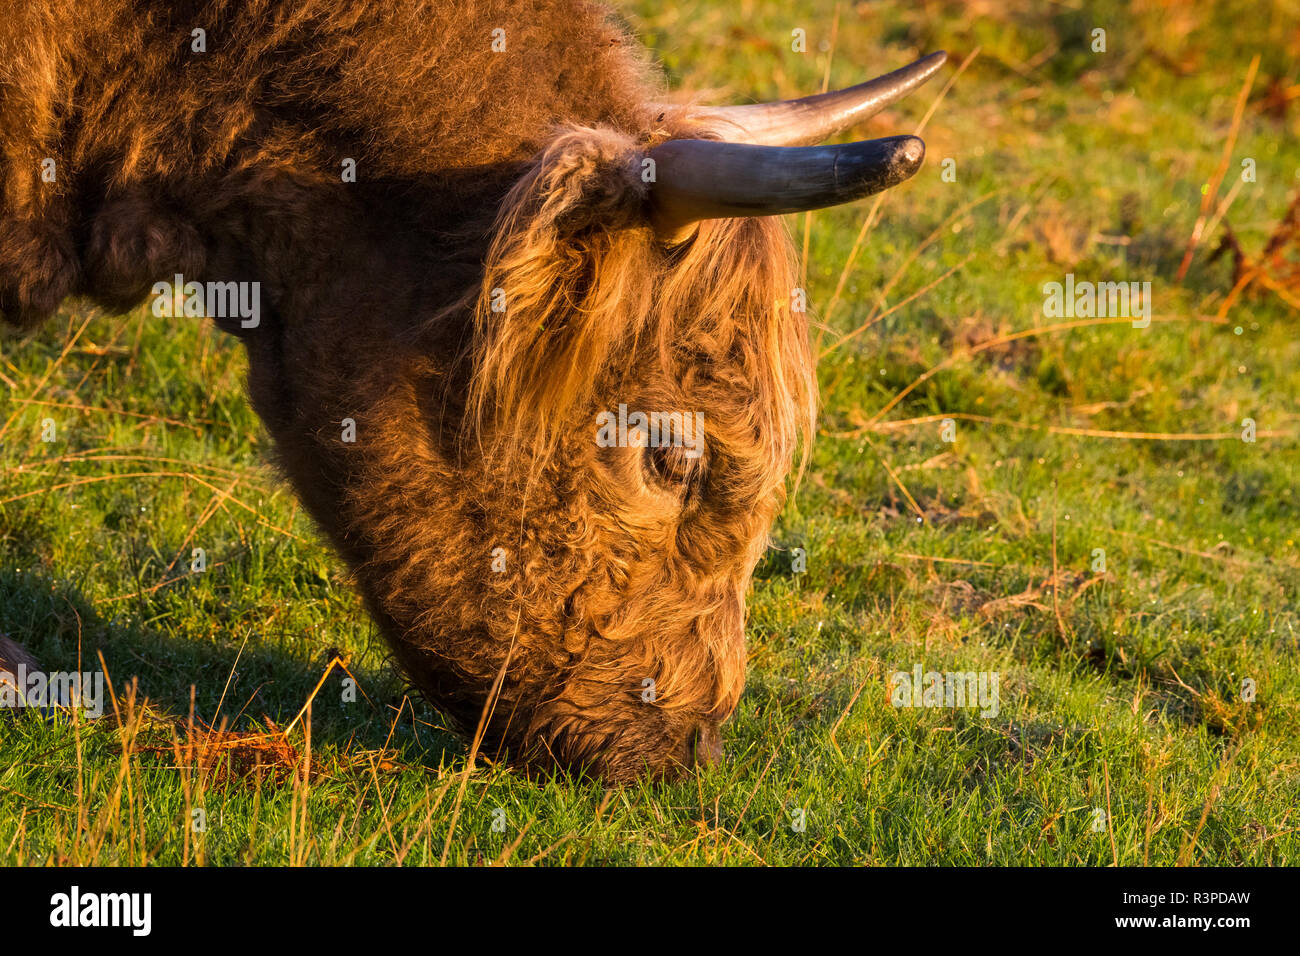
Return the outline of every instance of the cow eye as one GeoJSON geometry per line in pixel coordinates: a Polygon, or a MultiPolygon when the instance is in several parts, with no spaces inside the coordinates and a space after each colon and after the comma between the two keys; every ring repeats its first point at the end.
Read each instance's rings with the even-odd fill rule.
{"type": "Polygon", "coordinates": [[[688,453],[688,449],[681,445],[671,444],[657,447],[647,447],[645,457],[647,469],[660,481],[673,486],[681,486],[689,484],[697,474],[701,463],[701,457],[691,457],[688,453]]]}

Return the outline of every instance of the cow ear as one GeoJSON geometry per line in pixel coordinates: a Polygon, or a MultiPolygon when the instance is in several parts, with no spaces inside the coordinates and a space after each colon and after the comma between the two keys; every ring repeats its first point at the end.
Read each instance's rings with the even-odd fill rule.
{"type": "Polygon", "coordinates": [[[660,256],[646,213],[648,186],[640,177],[641,154],[631,138],[610,130],[569,128],[556,136],[507,196],[498,216],[475,312],[474,371],[468,407],[481,439],[489,431],[495,440],[518,446],[556,433],[555,423],[589,395],[596,375],[620,341],[638,332],[651,312],[654,264],[660,256]]]}

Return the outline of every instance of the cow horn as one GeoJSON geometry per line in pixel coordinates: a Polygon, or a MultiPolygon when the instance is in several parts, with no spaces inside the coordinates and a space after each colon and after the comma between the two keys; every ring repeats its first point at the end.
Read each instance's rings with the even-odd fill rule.
{"type": "Polygon", "coordinates": [[[726,139],[770,146],[799,146],[819,143],[873,115],[905,96],[929,79],[946,62],[946,53],[941,51],[922,58],[905,67],[864,83],[841,90],[790,100],[748,105],[698,108],[692,115],[707,120],[718,120],[736,127],[743,135],[738,137],[723,133],[726,139]]]}
{"type": "Polygon", "coordinates": [[[806,147],[781,147],[703,140],[671,140],[652,149],[648,155],[654,160],[655,180],[650,193],[651,220],[660,239],[671,246],[692,235],[695,223],[706,219],[779,215],[846,203],[883,190],[909,179],[920,167],[926,150],[922,140],[914,136],[898,136],[838,145],[806,147]]]}

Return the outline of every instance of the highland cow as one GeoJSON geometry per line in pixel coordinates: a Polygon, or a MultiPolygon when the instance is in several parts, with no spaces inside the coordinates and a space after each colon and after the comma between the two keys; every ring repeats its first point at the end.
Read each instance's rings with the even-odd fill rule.
{"type": "Polygon", "coordinates": [[[902,182],[919,168],[925,148],[915,136],[815,146],[912,90],[941,66],[942,53],[855,88],[783,103],[733,107],[667,106],[645,54],[600,6],[569,0],[15,0],[0,21],[0,312],[14,326],[33,327],[75,294],[115,311],[135,308],[179,277],[198,288],[257,285],[257,322],[220,309],[214,320],[247,347],[251,401],[274,439],[279,465],[347,563],[405,678],[461,727],[525,768],[562,767],[616,781],[671,774],[720,755],[719,725],[736,707],[745,678],[745,593],[813,420],[816,383],[782,214],[846,202],[902,182]],[[677,442],[597,442],[597,418],[621,408],[688,416],[704,428],[702,451],[677,442]]]}

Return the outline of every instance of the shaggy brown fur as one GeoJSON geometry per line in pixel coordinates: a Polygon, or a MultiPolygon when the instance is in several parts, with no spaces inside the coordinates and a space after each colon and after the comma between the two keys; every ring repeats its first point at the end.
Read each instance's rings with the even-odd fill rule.
{"type": "Polygon", "coordinates": [[[20,327],[39,323],[74,293],[119,310],[138,305],[158,279],[261,282],[263,319],[254,330],[223,321],[248,347],[251,400],[274,437],[281,466],[349,564],[404,673],[470,732],[487,707],[486,748],[506,747],[520,764],[585,768],[614,781],[661,773],[717,755],[719,723],[733,711],[745,680],[744,597],[815,398],[803,316],[787,308],[794,283],[788,239],[779,220],[708,221],[688,247],[663,250],[649,228],[639,162],[649,147],[673,136],[710,136],[684,113],[661,114],[640,49],[598,8],[577,0],[41,0],[14,0],[0,24],[0,313],[20,327]],[[598,447],[595,416],[622,403],[631,409],[702,412],[708,450],[696,461],[644,449],[598,447]],[[342,182],[343,160],[356,160],[357,183],[342,182]],[[193,30],[206,30],[207,53],[193,52],[193,30]],[[356,421],[356,442],[342,441],[344,418],[356,421]],[[496,27],[505,30],[506,52],[491,50],[496,27]],[[55,160],[55,182],[41,178],[44,159],[55,160]],[[495,290],[504,290],[505,312],[492,310],[495,290]]]}

